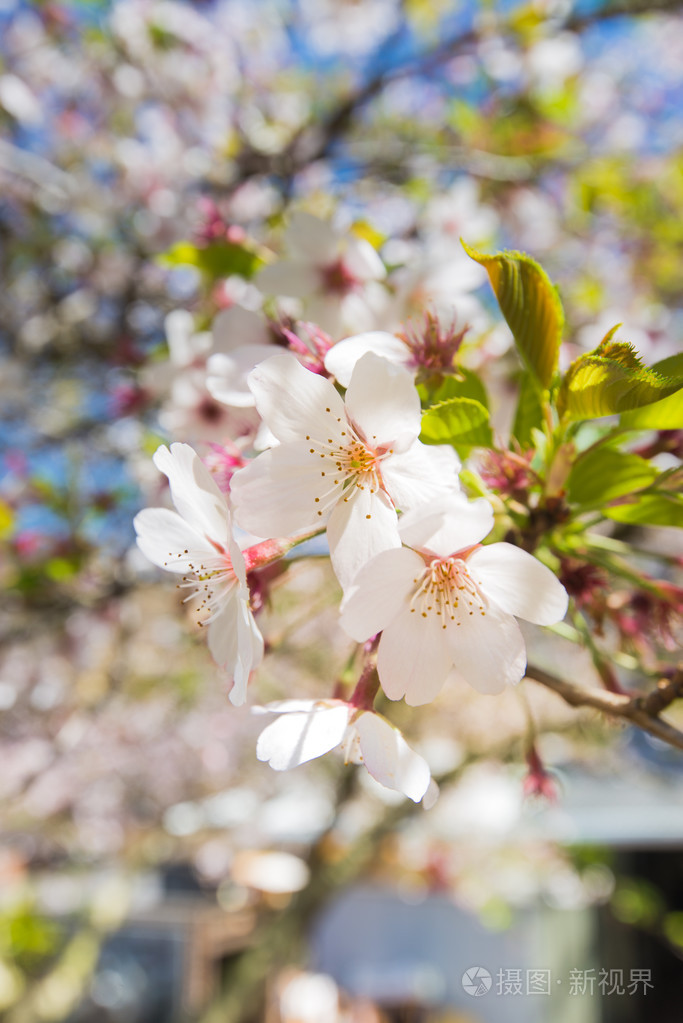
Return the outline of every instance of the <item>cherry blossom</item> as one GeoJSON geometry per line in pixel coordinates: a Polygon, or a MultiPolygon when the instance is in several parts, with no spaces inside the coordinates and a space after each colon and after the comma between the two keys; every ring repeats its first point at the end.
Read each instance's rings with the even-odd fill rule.
{"type": "Polygon", "coordinates": [[[409,370],[410,366],[410,351],[401,338],[389,332],[376,330],[370,331],[344,338],[332,347],[325,357],[325,369],[334,376],[341,386],[348,387],[354,368],[361,357],[371,352],[409,370]]]}
{"type": "Polygon", "coordinates": [[[332,225],[308,213],[300,211],[293,214],[285,233],[285,242],[290,254],[288,258],[268,265],[259,273],[256,283],[264,293],[301,299],[305,305],[307,318],[314,321],[331,334],[339,337],[347,330],[369,328],[375,320],[374,309],[386,300],[386,294],[378,284],[386,275],[384,264],[371,244],[363,238],[336,230],[332,225]]]}
{"type": "Polygon", "coordinates": [[[401,792],[416,802],[421,801],[430,788],[431,777],[427,762],[408,746],[400,732],[383,717],[338,699],[310,700],[280,700],[255,709],[262,713],[274,713],[280,716],[263,730],[257,742],[257,757],[278,771],[287,770],[316,758],[338,747],[342,748],[346,762],[363,763],[372,777],[384,786],[401,792]]]}
{"type": "Polygon", "coordinates": [[[457,329],[453,321],[447,326],[441,323],[436,315],[428,311],[424,315],[423,326],[408,325],[404,331],[394,334],[381,331],[372,331],[346,338],[337,343],[325,356],[325,367],[342,386],[347,386],[356,363],[365,353],[370,351],[408,369],[418,380],[436,375],[441,376],[455,373],[455,359],[467,331],[466,327],[457,329]]]}
{"type": "Polygon", "coordinates": [[[270,354],[271,349],[254,343],[254,322],[265,331],[264,327],[255,313],[236,307],[237,311],[227,310],[216,317],[212,332],[196,331],[194,316],[186,310],[178,309],[167,315],[164,325],[169,352],[169,361],[148,368],[143,378],[150,390],[168,394],[159,412],[160,425],[173,436],[209,443],[232,437],[252,436],[258,430],[259,420],[253,408],[253,400],[244,383],[240,386],[240,379],[260,360],[270,354]],[[212,359],[224,359],[231,367],[230,379],[222,383],[225,392],[230,384],[234,393],[214,396],[208,386],[207,370],[212,359]],[[229,353],[237,338],[250,343],[248,361],[244,367],[229,353]],[[227,313],[233,314],[230,320],[223,319],[227,313]]]}
{"type": "Polygon", "coordinates": [[[301,321],[268,321],[250,309],[235,305],[220,312],[213,323],[214,352],[207,362],[207,388],[212,397],[226,406],[237,408],[254,408],[255,398],[247,383],[247,376],[257,365],[280,350],[277,345],[294,353],[302,364],[314,372],[325,374],[324,357],[333,345],[333,340],[315,324],[301,321]]]}
{"type": "Polygon", "coordinates": [[[568,606],[564,587],[550,570],[530,554],[508,543],[480,544],[493,526],[493,512],[485,498],[469,502],[459,494],[435,500],[427,511],[409,512],[400,519],[399,531],[405,547],[380,553],[360,571],[342,604],[341,624],[352,637],[361,642],[382,631],[378,649],[377,667],[382,688],[391,699],[405,698],[408,705],[421,705],[434,699],[447,679],[464,679],[482,693],[497,693],[522,679],[526,666],[525,644],[515,616],[543,626],[562,620],[568,606]]]}
{"type": "Polygon", "coordinates": [[[246,382],[247,375],[257,364],[274,354],[273,338],[264,319],[251,310],[235,305],[220,312],[214,320],[212,329],[215,352],[209,357],[207,365],[207,388],[212,397],[226,406],[241,408],[254,407],[254,398],[246,382]]]}
{"type": "Polygon", "coordinates": [[[424,210],[423,231],[429,243],[428,248],[432,248],[435,243],[450,241],[454,251],[461,256],[463,252],[460,239],[464,238],[471,244],[485,244],[494,236],[498,227],[498,214],[492,207],[481,203],[479,184],[472,178],[462,176],[457,179],[447,191],[436,195],[430,199],[424,210]]]}
{"type": "Polygon", "coordinates": [[[194,317],[189,311],[182,309],[176,309],[167,315],[164,322],[164,327],[171,365],[177,370],[193,366],[202,368],[212,347],[212,338],[209,331],[196,331],[194,317]]]}
{"type": "Polygon", "coordinates": [[[356,364],[344,401],[329,380],[304,369],[293,355],[282,354],[265,361],[248,377],[259,411],[280,445],[264,452],[232,478],[232,494],[236,520],[242,527],[261,536],[291,535],[306,529],[326,527],[333,567],[344,589],[373,555],[401,544],[397,526],[397,512],[425,504],[438,495],[457,491],[459,462],[452,448],[444,446],[427,447],[418,441],[421,421],[420,400],[407,371],[369,352],[356,364]]]}
{"type": "Polygon", "coordinates": [[[244,704],[249,674],[261,661],[263,654],[263,640],[250,609],[244,556],[233,536],[230,511],[226,501],[199,457],[187,444],[174,443],[170,449],[160,446],[154,457],[154,463],[168,478],[176,511],[163,508],[144,509],[134,519],[138,545],[153,564],[183,576],[179,586],[188,591],[187,602],[191,604],[199,625],[208,626],[209,648],[215,660],[232,675],[235,682],[229,697],[234,705],[244,704]]]}
{"type": "Polygon", "coordinates": [[[227,438],[253,437],[257,432],[260,420],[252,407],[227,406],[214,398],[207,389],[206,373],[204,369],[189,368],[176,376],[172,384],[168,401],[160,408],[159,419],[160,425],[173,436],[178,436],[205,443],[220,442],[227,438]]]}

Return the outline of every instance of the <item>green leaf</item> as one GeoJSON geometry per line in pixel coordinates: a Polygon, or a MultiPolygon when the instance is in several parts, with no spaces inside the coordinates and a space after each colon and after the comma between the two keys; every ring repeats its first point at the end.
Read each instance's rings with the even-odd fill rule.
{"type": "Polygon", "coordinates": [[[512,429],[512,433],[522,447],[533,446],[533,430],[542,428],[544,416],[542,396],[539,384],[531,373],[527,371],[521,375],[519,386],[519,395],[512,429]]]}
{"type": "Polygon", "coordinates": [[[202,248],[186,241],[177,243],[166,252],[159,256],[158,260],[162,265],[170,267],[181,265],[192,265],[212,279],[236,275],[249,279],[263,266],[265,261],[258,253],[247,246],[225,241],[215,242],[203,247],[202,248]]]}
{"type": "Polygon", "coordinates": [[[513,334],[517,348],[526,365],[534,374],[544,388],[549,387],[556,367],[564,320],[564,313],[557,291],[541,266],[524,253],[506,252],[494,256],[481,254],[462,242],[467,254],[486,269],[500,308],[513,334]]]}
{"type": "Polygon", "coordinates": [[[490,497],[490,492],[479,475],[471,469],[463,468],[459,474],[460,481],[462,486],[470,497],[490,497]]]}
{"type": "Polygon", "coordinates": [[[489,446],[492,442],[488,410],[479,402],[473,399],[456,397],[452,398],[432,407],[423,414],[420,439],[426,444],[450,444],[458,446],[489,446]]]}
{"type": "Polygon", "coordinates": [[[455,397],[464,397],[472,399],[478,402],[488,409],[489,403],[486,389],[478,374],[465,368],[458,367],[458,376],[446,376],[435,389],[430,388],[424,383],[418,384],[418,391],[422,400],[430,406],[441,403],[455,397]]]}
{"type": "Polygon", "coordinates": [[[683,388],[679,388],[676,392],[661,400],[624,414],[620,419],[620,425],[625,429],[635,429],[674,430],[683,429],[683,388]]]}
{"type": "Polygon", "coordinates": [[[628,495],[652,485],[658,474],[657,470],[644,459],[634,454],[623,452],[603,446],[590,449],[578,457],[568,477],[567,487],[569,502],[587,507],[600,507],[615,499],[628,495]]]}
{"type": "Polygon", "coordinates": [[[680,382],[644,366],[632,345],[625,343],[612,341],[610,333],[593,352],[581,356],[572,363],[563,379],[558,396],[558,410],[561,416],[574,420],[595,418],[640,408],[673,394],[680,389],[680,382]]]}
{"type": "Polygon", "coordinates": [[[659,375],[671,378],[679,382],[679,389],[667,397],[638,409],[623,414],[620,418],[620,426],[626,429],[645,429],[668,430],[683,429],[683,352],[660,361],[650,368],[659,375]]]}
{"type": "Polygon", "coordinates": [[[683,351],[656,362],[651,368],[662,376],[666,376],[677,380],[683,386],[683,351]]]}
{"type": "Polygon", "coordinates": [[[683,528],[683,499],[677,495],[660,492],[650,492],[636,496],[634,501],[605,508],[605,515],[613,520],[625,523],[641,525],[668,526],[683,528]]]}

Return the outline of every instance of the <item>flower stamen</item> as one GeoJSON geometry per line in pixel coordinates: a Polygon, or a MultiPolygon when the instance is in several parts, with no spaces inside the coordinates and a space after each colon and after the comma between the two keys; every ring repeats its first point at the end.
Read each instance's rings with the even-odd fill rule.
{"type": "Polygon", "coordinates": [[[188,562],[189,573],[183,576],[177,585],[177,589],[186,589],[190,591],[183,599],[183,603],[194,602],[193,612],[196,616],[198,626],[204,627],[214,620],[223,608],[231,590],[239,583],[228,553],[218,547],[215,557],[202,550],[198,556],[192,555],[193,560],[188,562]]]}
{"type": "Polygon", "coordinates": [[[468,572],[465,557],[456,555],[446,558],[435,558],[428,564],[422,577],[415,580],[417,586],[409,604],[411,613],[419,611],[422,617],[428,618],[432,612],[441,620],[442,628],[446,629],[449,621],[454,621],[459,626],[465,614],[473,615],[478,608],[481,615],[485,615],[488,604],[483,594],[468,572]]]}
{"type": "Polygon", "coordinates": [[[310,443],[309,454],[322,458],[324,466],[320,474],[329,484],[314,497],[315,504],[321,506],[316,512],[320,518],[340,497],[345,501],[349,500],[350,488],[354,486],[362,490],[368,487],[371,493],[383,488],[380,465],[383,460],[393,454],[393,449],[382,450],[369,447],[350,423],[345,423],[346,429],[339,430],[339,420],[335,418],[334,429],[330,431],[336,433],[338,437],[328,437],[324,440],[319,440],[307,435],[305,439],[310,443]]]}

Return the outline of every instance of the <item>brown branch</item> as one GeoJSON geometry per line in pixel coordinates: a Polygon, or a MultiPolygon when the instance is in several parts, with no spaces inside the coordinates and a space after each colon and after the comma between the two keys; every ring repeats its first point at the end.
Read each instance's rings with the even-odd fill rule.
{"type": "Polygon", "coordinates": [[[683,669],[679,669],[671,679],[664,678],[659,681],[656,689],[646,696],[638,699],[642,710],[651,715],[656,716],[678,698],[683,697],[683,669]]]}
{"type": "MultiPolygon", "coordinates": [[[[402,66],[378,73],[370,78],[356,93],[347,97],[317,128],[321,140],[316,150],[308,154],[307,162],[323,158],[328,155],[331,145],[349,126],[356,112],[382,91],[388,85],[403,78],[432,71],[446,61],[481,41],[482,33],[476,28],[460,34],[428,50],[402,66]]],[[[587,14],[569,16],[561,25],[562,30],[578,32],[598,23],[618,17],[640,16],[646,14],[669,13],[683,9],[682,0],[617,0],[587,14]]],[[[292,156],[296,151],[296,147],[303,137],[301,132],[292,142],[292,156]]],[[[504,33],[508,27],[504,23],[500,27],[504,33]]]]}
{"type": "Polygon", "coordinates": [[[573,14],[562,23],[562,29],[578,32],[596,23],[618,17],[631,17],[652,14],[664,14],[677,12],[681,10],[681,4],[680,0],[626,0],[618,0],[618,2],[606,4],[603,8],[581,15],[573,14]]]}
{"type": "Polygon", "coordinates": [[[678,672],[674,679],[661,682],[654,692],[644,697],[615,693],[592,688],[588,689],[568,682],[534,665],[529,665],[527,672],[528,678],[541,684],[555,692],[568,704],[575,707],[589,707],[609,716],[626,720],[675,748],[683,750],[683,732],[658,717],[659,712],[683,694],[683,671],[678,672]]]}
{"type": "MultiPolygon", "coordinates": [[[[409,77],[432,72],[445,62],[481,41],[483,34],[477,27],[453,37],[427,50],[400,66],[378,72],[370,77],[354,92],[341,99],[335,108],[318,122],[310,122],[299,129],[284,149],[279,154],[268,154],[247,146],[237,159],[236,175],[228,188],[231,192],[255,174],[273,174],[289,182],[307,165],[329,156],[331,148],[348,130],[359,111],[393,82],[409,77]]],[[[617,0],[587,14],[574,14],[557,24],[557,30],[581,32],[593,25],[616,18],[673,13],[683,10],[683,0],[617,0]]],[[[502,34],[510,31],[510,26],[502,22],[498,28],[502,34]]]]}

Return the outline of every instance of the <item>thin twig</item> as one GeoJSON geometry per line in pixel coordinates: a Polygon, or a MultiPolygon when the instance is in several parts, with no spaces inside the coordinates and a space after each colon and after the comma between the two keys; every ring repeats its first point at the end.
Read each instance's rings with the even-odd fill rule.
{"type": "MultiPolygon", "coordinates": [[[[229,186],[230,193],[254,175],[273,174],[285,183],[295,177],[304,167],[329,156],[334,145],[346,135],[358,113],[392,83],[409,77],[430,74],[447,61],[475,46],[482,40],[484,32],[476,27],[460,33],[393,68],[385,68],[372,75],[352,93],[340,99],[335,107],[318,121],[308,122],[297,131],[283,151],[277,154],[265,153],[247,146],[237,158],[235,175],[229,186]]],[[[557,29],[579,33],[593,25],[615,18],[674,13],[683,9],[683,0],[619,0],[585,14],[572,14],[557,25],[557,29]]],[[[497,27],[501,35],[509,34],[512,28],[502,21],[497,27]]]]}
{"type": "Polygon", "coordinates": [[[683,732],[658,717],[658,713],[683,694],[683,672],[679,672],[674,679],[661,683],[657,690],[645,697],[634,696],[578,686],[562,679],[535,665],[528,665],[527,677],[554,691],[568,704],[575,707],[589,707],[610,716],[626,720],[677,749],[683,750],[683,732]]]}

